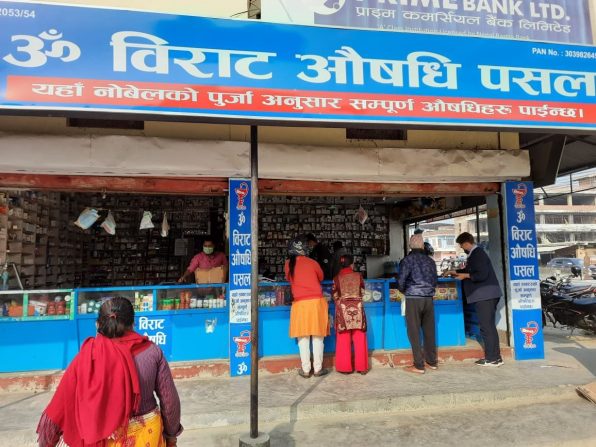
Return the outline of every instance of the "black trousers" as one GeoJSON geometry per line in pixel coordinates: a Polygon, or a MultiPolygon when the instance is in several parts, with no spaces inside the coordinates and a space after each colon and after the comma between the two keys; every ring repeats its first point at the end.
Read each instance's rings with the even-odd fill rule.
{"type": "Polygon", "coordinates": [[[485,359],[492,362],[501,358],[499,341],[495,318],[499,298],[476,302],[475,307],[477,314],[482,338],[484,343],[485,359]]]}
{"type": "Polygon", "coordinates": [[[406,297],[406,321],[408,337],[411,345],[413,354],[415,367],[423,370],[425,361],[431,365],[437,365],[438,361],[437,356],[435,329],[435,319],[433,298],[412,298],[406,297]],[[423,336],[423,350],[421,344],[421,340],[420,333],[422,328],[423,336]]]}

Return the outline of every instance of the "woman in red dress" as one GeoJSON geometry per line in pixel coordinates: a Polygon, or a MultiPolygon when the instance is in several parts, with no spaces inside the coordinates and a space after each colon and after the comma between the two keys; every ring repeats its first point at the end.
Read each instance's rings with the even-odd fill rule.
{"type": "Polygon", "coordinates": [[[367,325],[363,302],[363,297],[365,285],[361,274],[353,271],[353,255],[346,254],[340,257],[340,264],[342,268],[339,273],[334,279],[333,288],[333,296],[336,307],[335,317],[336,333],[336,352],[335,367],[338,372],[350,375],[354,370],[352,363],[352,341],[354,345],[355,370],[363,375],[367,373],[369,368],[368,362],[367,325]]]}

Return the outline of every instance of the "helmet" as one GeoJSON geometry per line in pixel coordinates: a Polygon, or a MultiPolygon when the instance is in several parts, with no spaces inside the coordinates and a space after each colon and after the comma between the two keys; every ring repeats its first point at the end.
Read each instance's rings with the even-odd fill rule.
{"type": "Polygon", "coordinates": [[[429,242],[424,242],[424,248],[425,254],[427,254],[429,256],[433,256],[434,254],[434,249],[429,242]]]}
{"type": "Polygon", "coordinates": [[[296,256],[301,255],[306,256],[309,254],[310,250],[309,246],[307,242],[307,239],[305,235],[299,235],[294,238],[289,242],[288,247],[288,254],[291,256],[296,256]]]}

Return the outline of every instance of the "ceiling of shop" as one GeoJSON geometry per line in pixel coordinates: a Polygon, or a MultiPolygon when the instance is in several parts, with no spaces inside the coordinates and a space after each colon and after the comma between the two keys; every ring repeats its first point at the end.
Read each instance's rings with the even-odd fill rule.
{"type": "Polygon", "coordinates": [[[596,133],[581,135],[582,134],[564,135],[565,139],[563,140],[562,135],[550,134],[520,134],[520,146],[525,149],[535,150],[535,157],[539,158],[545,156],[543,151],[548,148],[549,152],[548,157],[560,157],[560,161],[558,164],[558,172],[553,172],[554,175],[562,175],[590,168],[596,167],[596,133]],[[560,146],[558,151],[550,146],[564,144],[561,151],[560,146]]]}

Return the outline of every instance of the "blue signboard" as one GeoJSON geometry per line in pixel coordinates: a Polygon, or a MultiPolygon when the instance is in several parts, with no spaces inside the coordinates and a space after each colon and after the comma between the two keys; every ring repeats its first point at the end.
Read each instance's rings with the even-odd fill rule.
{"type": "Polygon", "coordinates": [[[230,259],[229,268],[230,332],[230,370],[231,376],[237,376],[250,374],[251,368],[250,356],[251,342],[251,268],[252,264],[251,259],[252,252],[251,245],[251,208],[252,204],[251,195],[251,181],[243,179],[229,179],[229,254],[230,259]]]}
{"type": "Polygon", "coordinates": [[[158,346],[161,348],[166,359],[170,358],[173,343],[171,325],[171,318],[167,315],[163,315],[159,316],[147,316],[135,317],[135,330],[140,334],[146,336],[158,346]]]}
{"type": "Polygon", "coordinates": [[[521,360],[544,358],[544,344],[542,326],[542,318],[537,239],[536,234],[533,186],[532,182],[505,182],[507,244],[509,280],[508,284],[512,313],[513,326],[512,327],[516,359],[521,360]]]}
{"type": "Polygon", "coordinates": [[[421,32],[457,34],[584,44],[592,44],[592,38],[588,0],[552,0],[546,1],[526,0],[333,0],[328,1],[294,0],[261,0],[263,20],[286,23],[376,29],[406,32],[421,32]]]}
{"type": "Polygon", "coordinates": [[[596,129],[596,48],[459,36],[397,33],[272,24],[263,22],[181,16],[145,12],[31,3],[1,2],[6,14],[0,14],[0,107],[7,110],[98,111],[237,119],[337,122],[355,122],[512,127],[596,129]]]}

